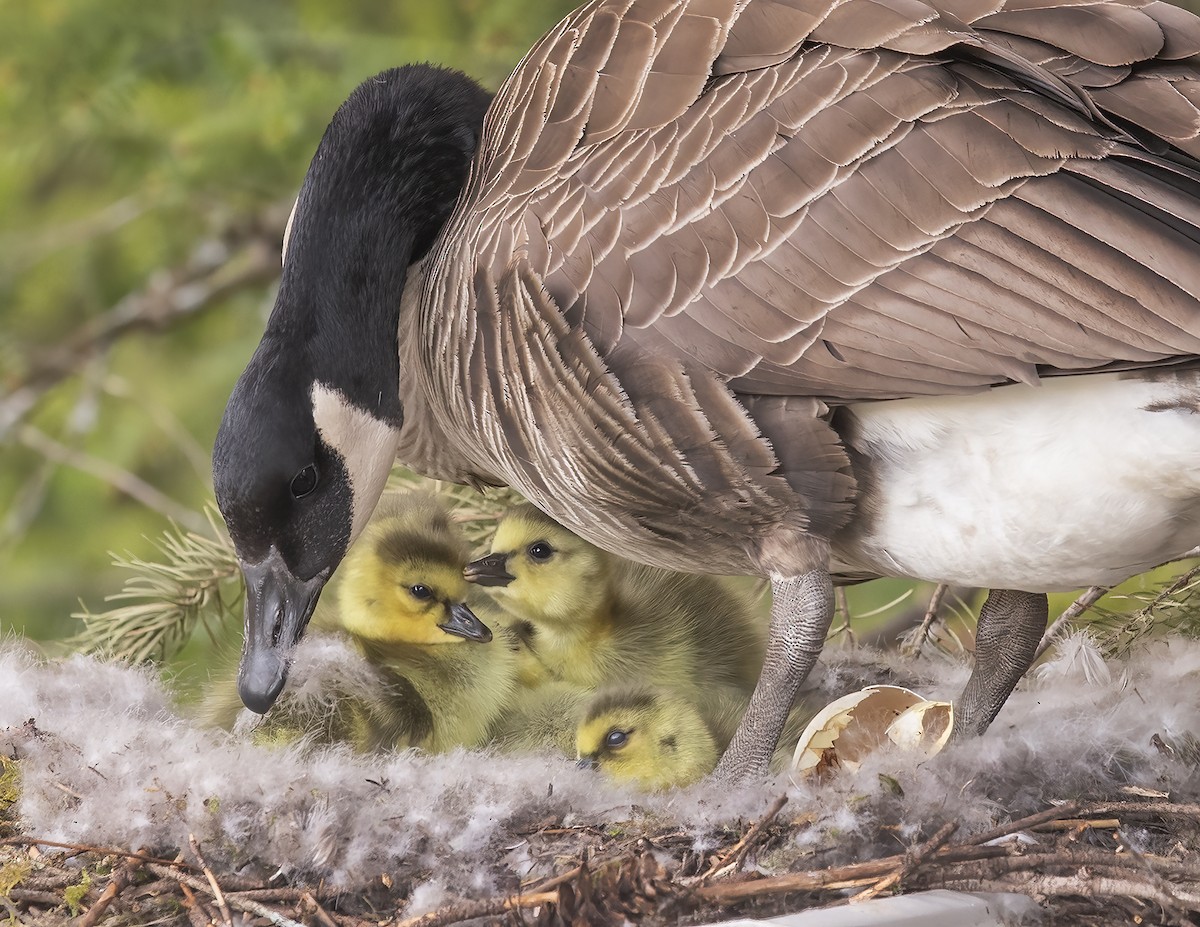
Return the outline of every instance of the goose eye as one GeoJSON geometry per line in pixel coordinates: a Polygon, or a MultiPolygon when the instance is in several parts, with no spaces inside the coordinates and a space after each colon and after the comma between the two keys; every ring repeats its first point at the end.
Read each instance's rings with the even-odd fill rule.
{"type": "Polygon", "coordinates": [[[606,734],[605,743],[606,747],[617,749],[622,747],[628,742],[629,732],[618,729],[613,729],[606,734]]]}
{"type": "Polygon", "coordinates": [[[409,593],[415,598],[419,600],[426,600],[432,598],[433,594],[432,590],[427,586],[423,584],[415,584],[409,588],[409,593]]]}
{"type": "Polygon", "coordinates": [[[544,541],[539,541],[529,546],[528,553],[531,558],[538,561],[545,561],[549,559],[555,551],[550,544],[544,541]]]}
{"type": "Polygon", "coordinates": [[[310,464],[299,471],[293,478],[290,485],[290,491],[294,498],[300,499],[309,495],[316,489],[318,482],[318,473],[315,465],[310,464]]]}

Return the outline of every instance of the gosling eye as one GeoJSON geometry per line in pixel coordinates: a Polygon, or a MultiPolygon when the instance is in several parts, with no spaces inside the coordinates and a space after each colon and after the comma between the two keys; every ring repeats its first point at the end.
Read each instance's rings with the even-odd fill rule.
{"type": "Polygon", "coordinates": [[[318,472],[315,464],[310,464],[299,471],[293,478],[290,484],[291,495],[296,499],[300,499],[310,495],[318,486],[318,472]]]}
{"type": "Polygon", "coordinates": [[[415,599],[422,600],[427,600],[433,597],[433,592],[429,587],[423,584],[415,584],[409,587],[409,592],[415,599]]]}
{"type": "Polygon", "coordinates": [[[554,548],[547,542],[543,540],[539,540],[528,547],[527,551],[530,557],[536,561],[547,561],[555,552],[554,548]]]}
{"type": "Polygon", "coordinates": [[[605,738],[605,746],[612,749],[619,749],[627,744],[630,732],[618,729],[614,729],[609,731],[605,738]]]}

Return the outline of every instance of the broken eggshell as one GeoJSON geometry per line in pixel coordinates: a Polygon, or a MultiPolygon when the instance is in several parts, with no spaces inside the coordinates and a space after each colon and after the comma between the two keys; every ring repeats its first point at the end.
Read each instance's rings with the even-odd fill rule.
{"type": "Polygon", "coordinates": [[[857,769],[865,756],[889,741],[908,749],[918,749],[930,756],[939,751],[949,739],[953,715],[949,703],[931,701],[904,687],[880,685],[868,687],[835,700],[815,715],[799,739],[793,758],[793,770],[803,775],[827,775],[838,769],[857,769]]]}

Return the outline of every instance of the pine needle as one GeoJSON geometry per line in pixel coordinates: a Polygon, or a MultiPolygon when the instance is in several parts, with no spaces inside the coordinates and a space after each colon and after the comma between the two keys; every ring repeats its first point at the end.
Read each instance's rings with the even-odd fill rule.
{"type": "Polygon", "coordinates": [[[1141,606],[1134,611],[1122,613],[1092,607],[1098,617],[1091,625],[1102,653],[1108,658],[1124,658],[1136,644],[1148,638],[1174,634],[1200,638],[1200,564],[1152,591],[1107,596],[1114,604],[1123,600],[1141,606]]]}
{"type": "Polygon", "coordinates": [[[168,661],[185,646],[198,626],[202,626],[216,639],[215,630],[240,612],[243,587],[237,556],[213,506],[205,509],[211,537],[174,526],[155,544],[162,556],[160,560],[146,560],[129,555],[112,554],[114,566],[131,572],[121,592],[107,597],[106,601],[127,603],[96,614],[81,603],[82,610],[72,615],[85,623],[82,631],[67,641],[83,653],[107,655],[135,663],[168,661]]]}

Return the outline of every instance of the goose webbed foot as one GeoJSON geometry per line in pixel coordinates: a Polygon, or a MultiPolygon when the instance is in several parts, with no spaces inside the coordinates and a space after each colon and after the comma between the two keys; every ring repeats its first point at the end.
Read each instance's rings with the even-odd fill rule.
{"type": "Polygon", "coordinates": [[[833,584],[827,571],[815,571],[795,577],[771,577],[773,599],[769,635],[763,669],[746,711],[714,774],[719,779],[736,782],[765,775],[797,692],[821,653],[833,616],[833,584]]]}
{"type": "Polygon", "coordinates": [[[1021,678],[1033,663],[1037,648],[1047,624],[1048,602],[1045,594],[1006,590],[991,590],[982,608],[977,627],[974,669],[962,694],[955,704],[954,736],[959,738],[980,735],[988,728],[1021,678]]]}

